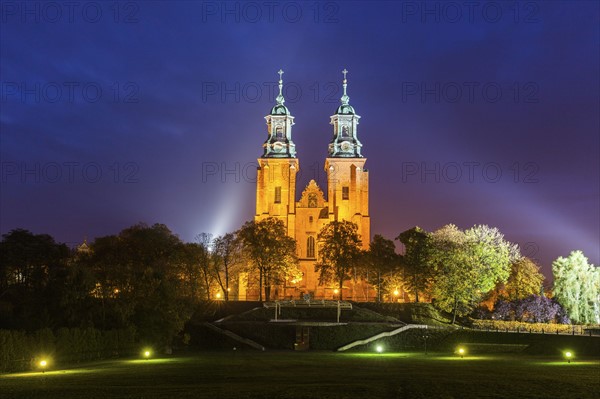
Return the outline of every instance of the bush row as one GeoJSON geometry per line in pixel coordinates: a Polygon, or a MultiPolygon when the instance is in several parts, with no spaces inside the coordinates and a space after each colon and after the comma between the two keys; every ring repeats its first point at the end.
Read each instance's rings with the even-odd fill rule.
{"type": "Polygon", "coordinates": [[[499,331],[514,331],[540,333],[556,333],[581,335],[586,334],[588,330],[593,328],[590,326],[559,324],[537,323],[532,323],[513,321],[489,320],[473,320],[472,327],[476,329],[499,331]]]}
{"type": "Polygon", "coordinates": [[[43,356],[52,359],[52,364],[61,363],[86,361],[132,354],[135,350],[135,333],[133,329],[129,329],[102,331],[92,328],[81,329],[77,328],[62,328],[54,332],[49,329],[44,329],[31,333],[26,333],[22,331],[6,330],[0,330],[0,372],[31,370],[43,356]]]}

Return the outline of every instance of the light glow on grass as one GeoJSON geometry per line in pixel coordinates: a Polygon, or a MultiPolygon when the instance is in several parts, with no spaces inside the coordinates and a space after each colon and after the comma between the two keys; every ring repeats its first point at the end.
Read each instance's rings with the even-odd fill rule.
{"type": "Polygon", "coordinates": [[[145,348],[142,352],[142,356],[147,360],[151,358],[152,354],[152,350],[149,348],[145,348]]]}
{"type": "Polygon", "coordinates": [[[44,373],[49,365],[50,362],[48,358],[42,357],[37,364],[37,367],[44,373]]]}
{"type": "Polygon", "coordinates": [[[570,363],[573,357],[573,353],[570,351],[566,351],[564,354],[565,358],[566,358],[568,363],[570,363]]]}

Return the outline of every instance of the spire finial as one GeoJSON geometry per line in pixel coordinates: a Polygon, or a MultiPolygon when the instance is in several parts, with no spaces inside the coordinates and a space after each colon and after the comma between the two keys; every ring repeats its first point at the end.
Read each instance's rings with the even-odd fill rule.
{"type": "Polygon", "coordinates": [[[347,94],[347,78],[346,76],[348,72],[345,68],[342,72],[344,76],[343,83],[343,95],[341,99],[341,103],[344,105],[350,104],[349,103],[349,97],[347,94]]]}
{"type": "Polygon", "coordinates": [[[279,76],[279,93],[276,99],[277,103],[281,106],[284,102],[285,101],[283,95],[282,96],[282,91],[283,83],[282,76],[284,72],[281,68],[278,72],[279,76]]]}

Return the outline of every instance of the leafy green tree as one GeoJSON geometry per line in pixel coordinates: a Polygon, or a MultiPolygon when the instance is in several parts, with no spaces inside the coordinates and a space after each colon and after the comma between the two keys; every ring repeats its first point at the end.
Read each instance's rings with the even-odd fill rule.
{"type": "Polygon", "coordinates": [[[572,251],[567,258],[560,257],[555,260],[552,265],[554,280],[554,295],[557,300],[563,307],[572,321],[578,323],[590,324],[595,323],[600,324],[600,268],[588,263],[588,259],[584,255],[582,251],[572,251]]]}
{"type": "Polygon", "coordinates": [[[298,264],[296,253],[296,241],[287,235],[284,222],[276,218],[270,217],[263,220],[246,222],[237,233],[241,241],[245,258],[249,260],[253,269],[259,271],[259,300],[263,301],[263,286],[265,300],[270,301],[271,286],[283,280],[289,274],[297,274],[298,264]]]}
{"type": "Polygon", "coordinates": [[[512,301],[524,299],[533,295],[539,295],[543,288],[544,275],[540,272],[540,268],[531,258],[524,257],[511,264],[511,271],[507,281],[504,285],[504,291],[506,298],[512,301]]]}
{"type": "Polygon", "coordinates": [[[344,220],[342,221],[333,221],[322,228],[318,235],[320,260],[315,264],[315,271],[319,273],[319,282],[322,284],[332,281],[338,283],[339,299],[343,300],[343,283],[351,278],[351,273],[361,256],[361,241],[358,231],[358,227],[355,223],[344,220]]]}
{"type": "Polygon", "coordinates": [[[432,278],[432,269],[430,264],[427,259],[428,253],[428,233],[418,226],[405,231],[395,238],[405,246],[405,252],[401,259],[402,266],[404,274],[404,284],[407,290],[414,294],[415,302],[419,302],[419,294],[427,292],[432,278]]]}
{"type": "Polygon", "coordinates": [[[452,312],[454,324],[456,317],[470,313],[483,296],[492,289],[499,282],[507,281],[511,262],[516,261],[520,255],[517,246],[504,240],[503,236],[497,229],[486,226],[476,226],[464,232],[453,225],[447,225],[432,234],[430,242],[429,258],[434,269],[434,280],[432,294],[435,299],[435,305],[445,311],[452,312]]]}
{"type": "Polygon", "coordinates": [[[398,273],[399,258],[395,251],[394,241],[386,239],[380,235],[375,235],[370,244],[370,248],[365,254],[365,263],[367,267],[368,275],[368,282],[376,287],[377,291],[377,302],[381,302],[382,294],[385,291],[389,291],[389,287],[385,284],[390,282],[390,278],[386,279],[390,274],[398,273]]]}

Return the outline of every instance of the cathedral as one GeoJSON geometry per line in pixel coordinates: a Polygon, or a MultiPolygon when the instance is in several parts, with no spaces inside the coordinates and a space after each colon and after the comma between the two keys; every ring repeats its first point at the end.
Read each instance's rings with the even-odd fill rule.
{"type": "MultiPolygon", "coordinates": [[[[279,94],[276,98],[276,103],[266,117],[268,137],[263,146],[263,154],[258,160],[256,187],[256,222],[272,216],[284,221],[288,235],[297,241],[297,254],[303,275],[301,281],[287,281],[275,289],[275,299],[299,299],[308,295],[316,299],[331,299],[337,297],[337,289],[332,285],[320,285],[314,267],[319,255],[317,236],[320,230],[331,221],[349,220],[357,225],[364,249],[368,249],[370,238],[369,194],[369,172],[364,168],[366,160],[361,153],[362,145],[358,138],[357,129],[360,118],[350,104],[347,92],[347,70],[343,71],[343,94],[340,105],[330,119],[333,130],[325,165],[328,186],[323,190],[312,179],[301,193],[299,201],[296,201],[296,176],[300,169],[300,164],[292,137],[294,118],[284,103],[282,73],[280,69],[279,74],[279,94]]],[[[349,280],[344,285],[343,298],[367,301],[374,292],[365,282],[349,280]]],[[[240,296],[253,299],[255,292],[248,286],[240,296]]]]}

